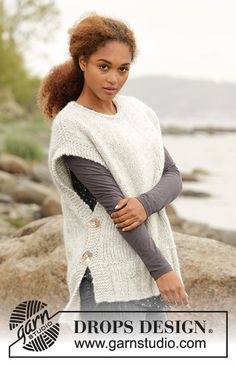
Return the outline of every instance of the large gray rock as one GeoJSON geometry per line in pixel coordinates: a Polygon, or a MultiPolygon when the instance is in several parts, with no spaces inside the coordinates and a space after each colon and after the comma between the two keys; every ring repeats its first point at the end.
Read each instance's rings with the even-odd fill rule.
{"type": "Polygon", "coordinates": [[[52,184],[52,180],[51,176],[49,172],[48,165],[44,163],[40,162],[34,162],[31,166],[31,170],[29,175],[31,180],[42,183],[47,185],[51,185],[52,184]]]}
{"type": "Polygon", "coordinates": [[[0,170],[0,192],[4,194],[12,194],[17,184],[17,180],[15,176],[7,172],[3,171],[0,170]]]}
{"type": "Polygon", "coordinates": [[[22,301],[33,299],[37,299],[49,304],[52,313],[62,307],[68,299],[68,290],[66,284],[66,263],[62,232],[62,215],[40,219],[30,223],[16,232],[12,238],[0,241],[0,313],[1,321],[9,320],[9,316],[14,307],[22,301]]]}
{"type": "Polygon", "coordinates": [[[39,183],[27,180],[20,180],[12,193],[12,195],[15,201],[26,203],[35,203],[41,205],[46,197],[51,195],[53,192],[51,189],[39,183]]]}
{"type": "Polygon", "coordinates": [[[29,174],[30,168],[27,162],[22,158],[21,157],[5,153],[1,153],[0,156],[0,169],[7,172],[12,173],[16,173],[20,174],[27,175],[29,174]]]}
{"type": "Polygon", "coordinates": [[[44,217],[61,214],[62,212],[60,196],[55,192],[56,193],[49,195],[51,196],[47,196],[44,200],[41,208],[42,214],[44,217]]]}
{"type": "Polygon", "coordinates": [[[197,237],[175,232],[174,235],[176,242],[185,285],[187,289],[193,307],[199,309],[220,310],[228,310],[236,313],[235,299],[236,297],[236,247],[229,245],[210,239],[197,237]]]}

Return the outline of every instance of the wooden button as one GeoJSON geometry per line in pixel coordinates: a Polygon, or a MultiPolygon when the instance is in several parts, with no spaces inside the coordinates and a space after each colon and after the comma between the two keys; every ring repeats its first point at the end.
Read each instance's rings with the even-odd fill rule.
{"type": "Polygon", "coordinates": [[[94,217],[94,218],[91,219],[88,223],[88,224],[91,228],[95,228],[99,226],[100,226],[100,220],[99,219],[94,217]]]}
{"type": "Polygon", "coordinates": [[[87,250],[83,253],[82,258],[82,260],[87,263],[89,263],[93,255],[93,253],[91,251],[87,250]]]}

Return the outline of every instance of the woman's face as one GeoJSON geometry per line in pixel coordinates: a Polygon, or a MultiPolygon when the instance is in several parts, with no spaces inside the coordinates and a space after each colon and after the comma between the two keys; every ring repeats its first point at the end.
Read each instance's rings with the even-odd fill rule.
{"type": "Polygon", "coordinates": [[[80,66],[84,73],[84,80],[85,82],[84,87],[87,92],[94,94],[100,99],[105,101],[113,98],[119,91],[127,80],[129,73],[129,69],[131,65],[131,55],[128,46],[124,43],[117,41],[107,41],[103,47],[99,47],[99,49],[90,56],[87,63],[84,61],[82,55],[79,59],[80,66]],[[115,90],[106,90],[106,88],[111,88],[115,90]]]}

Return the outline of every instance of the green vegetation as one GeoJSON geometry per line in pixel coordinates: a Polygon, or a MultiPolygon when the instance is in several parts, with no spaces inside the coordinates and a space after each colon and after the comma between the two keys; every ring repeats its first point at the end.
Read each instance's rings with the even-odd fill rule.
{"type": "Polygon", "coordinates": [[[22,219],[13,218],[2,215],[0,215],[0,219],[5,221],[9,223],[17,228],[21,228],[27,224],[28,222],[26,220],[22,219]]]}
{"type": "Polygon", "coordinates": [[[10,154],[12,154],[23,158],[30,161],[35,160],[43,160],[44,156],[43,149],[40,144],[34,141],[23,136],[18,135],[16,136],[7,136],[5,139],[3,147],[4,151],[10,154]]]}
{"type": "Polygon", "coordinates": [[[26,113],[31,113],[37,112],[36,96],[40,83],[40,78],[36,76],[31,75],[25,64],[25,53],[29,54],[34,51],[34,47],[38,46],[31,41],[37,42],[42,41],[44,42],[51,41],[53,32],[58,26],[58,18],[59,12],[52,0],[13,0],[9,11],[9,6],[6,0],[0,0],[0,71],[0,94],[1,98],[0,115],[1,120],[4,119],[4,112],[6,115],[8,111],[16,105],[20,106],[26,113]]]}
{"type": "Polygon", "coordinates": [[[37,105],[37,93],[41,81],[39,77],[31,74],[26,65],[25,60],[25,54],[29,55],[37,46],[37,42],[43,41],[44,42],[52,41],[54,30],[58,28],[59,12],[55,5],[53,0],[12,0],[10,9],[7,0],[0,0],[0,80],[0,151],[16,155],[28,160],[40,160],[45,158],[44,146],[48,144],[48,139],[50,131],[50,123],[43,118],[37,105]]]}
{"type": "Polygon", "coordinates": [[[47,121],[43,120],[40,114],[36,113],[30,117],[29,120],[24,121],[12,120],[6,123],[0,123],[0,151],[16,155],[23,158],[27,160],[37,160],[41,161],[42,159],[46,158],[44,150],[44,146],[48,146],[51,125],[47,121]]]}

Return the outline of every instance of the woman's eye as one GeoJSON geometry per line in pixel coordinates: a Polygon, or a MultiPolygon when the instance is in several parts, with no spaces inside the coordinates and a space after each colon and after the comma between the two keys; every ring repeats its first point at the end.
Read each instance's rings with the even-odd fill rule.
{"type": "MultiPolygon", "coordinates": [[[[128,72],[129,70],[130,69],[126,67],[122,67],[121,70],[123,69],[124,70],[128,72]]],[[[124,72],[123,71],[123,73],[124,73],[124,72]]]]}
{"type": "Polygon", "coordinates": [[[104,71],[104,67],[109,67],[105,64],[103,64],[98,67],[101,67],[104,71]]]}

